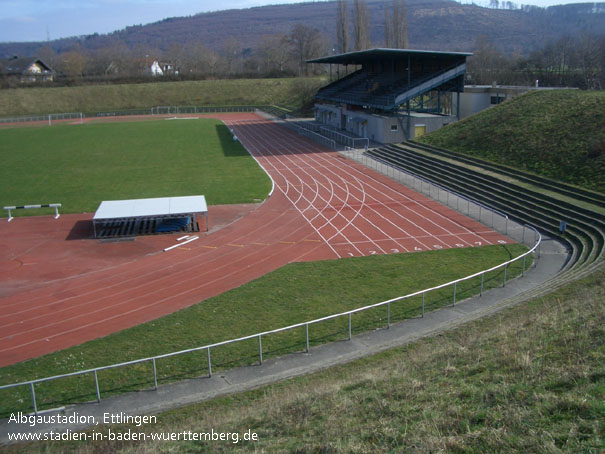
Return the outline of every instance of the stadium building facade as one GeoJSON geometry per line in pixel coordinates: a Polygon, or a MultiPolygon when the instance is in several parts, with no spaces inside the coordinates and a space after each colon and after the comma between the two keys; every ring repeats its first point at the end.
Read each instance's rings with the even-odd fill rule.
{"type": "Polygon", "coordinates": [[[315,118],[317,122],[330,128],[382,143],[394,143],[414,138],[442,127],[460,118],[459,110],[453,111],[452,106],[459,106],[460,93],[464,91],[464,77],[466,70],[466,59],[471,53],[410,50],[406,49],[372,49],[309,60],[308,64],[330,64],[330,74],[334,73],[332,65],[336,65],[337,80],[320,89],[316,95],[315,118]],[[341,69],[346,74],[339,78],[341,69]]]}

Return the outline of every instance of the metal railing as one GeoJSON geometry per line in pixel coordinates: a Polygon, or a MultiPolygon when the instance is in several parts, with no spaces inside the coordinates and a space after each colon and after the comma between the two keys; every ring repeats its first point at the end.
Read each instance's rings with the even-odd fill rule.
{"type": "Polygon", "coordinates": [[[333,130],[325,127],[321,127],[319,131],[323,135],[330,138],[343,145],[354,149],[363,149],[367,150],[369,147],[369,138],[351,137],[347,135],[333,130]]]}
{"type": "Polygon", "coordinates": [[[336,143],[334,140],[324,136],[312,130],[313,128],[308,125],[303,126],[297,122],[287,120],[282,123],[289,128],[297,132],[298,134],[308,138],[324,146],[333,150],[337,149],[336,143]]]}
{"type": "Polygon", "coordinates": [[[50,114],[0,118],[0,124],[27,123],[31,123],[48,122],[50,126],[54,121],[76,120],[82,121],[86,118],[102,118],[124,116],[147,116],[189,114],[218,113],[241,112],[254,112],[258,110],[264,111],[277,116],[281,116],[286,114],[287,110],[278,106],[266,105],[234,105],[232,106],[156,106],[149,108],[142,108],[126,110],[116,110],[89,112],[65,113],[54,113],[50,114]]]}
{"type": "Polygon", "coordinates": [[[82,122],[85,115],[79,111],[75,113],[61,113],[38,115],[26,116],[7,118],[0,118],[0,124],[25,123],[38,123],[42,122],[47,123],[50,125],[54,122],[73,120],[78,120],[82,122]]]}
{"type": "Polygon", "coordinates": [[[307,134],[308,137],[323,144],[322,140],[318,136],[325,138],[334,142],[332,149],[336,149],[336,144],[343,145],[343,148],[363,149],[367,150],[369,147],[369,138],[352,137],[324,126],[319,125],[315,123],[311,123],[307,121],[297,121],[287,116],[286,115],[285,122],[286,125],[298,131],[302,129],[313,133],[315,134],[301,133],[301,135],[307,134]]]}
{"type": "Polygon", "coordinates": [[[348,153],[353,153],[355,157],[367,167],[380,171],[377,164],[381,164],[386,168],[384,172],[386,175],[427,196],[467,216],[475,219],[494,229],[499,230],[496,221],[499,217],[505,225],[500,229],[505,235],[509,235],[509,230],[510,220],[508,215],[494,208],[447,188],[413,172],[393,164],[377,156],[367,154],[354,149],[347,149],[348,153]],[[487,214],[487,218],[483,215],[487,214]]]}
{"type": "MultiPolygon", "coordinates": [[[[348,339],[352,340],[352,315],[380,307],[387,307],[387,316],[386,329],[391,327],[391,305],[398,302],[418,296],[422,296],[421,316],[424,317],[425,311],[425,298],[427,293],[436,291],[443,288],[452,287],[452,306],[456,305],[458,284],[481,276],[481,281],[479,295],[483,297],[485,280],[485,275],[496,270],[503,269],[503,279],[502,286],[506,286],[507,278],[507,268],[512,264],[518,261],[522,261],[521,277],[525,275],[527,257],[532,254],[539,260],[542,237],[539,232],[531,226],[523,225],[523,240],[525,240],[525,230],[529,229],[534,232],[534,242],[533,247],[522,255],[490,268],[459,279],[436,286],[374,304],[324,317],[238,338],[179,351],[90,369],[17,383],[0,386],[0,390],[23,386],[29,386],[32,401],[33,411],[37,416],[38,410],[35,389],[35,385],[40,383],[89,374],[94,376],[96,398],[97,402],[101,402],[101,394],[99,385],[98,372],[143,363],[152,363],[154,390],[158,389],[157,361],[163,359],[200,351],[206,351],[208,370],[208,377],[212,376],[211,350],[223,346],[249,340],[257,339],[259,364],[263,364],[263,353],[262,338],[270,335],[304,327],[305,331],[305,352],[310,354],[310,346],[309,327],[326,321],[344,317],[348,317],[348,339]]],[[[534,267],[536,263],[534,259],[534,267]]]]}

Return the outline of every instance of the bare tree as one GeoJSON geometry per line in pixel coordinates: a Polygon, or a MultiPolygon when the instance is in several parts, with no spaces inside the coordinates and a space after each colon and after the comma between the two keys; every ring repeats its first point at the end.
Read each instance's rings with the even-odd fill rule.
{"type": "Polygon", "coordinates": [[[262,37],[260,44],[259,55],[261,60],[262,70],[266,75],[282,75],[287,72],[287,65],[290,58],[290,50],[288,47],[288,37],[284,35],[270,35],[262,37]]]}
{"type": "Polygon", "coordinates": [[[187,59],[186,50],[182,43],[174,42],[169,45],[167,49],[163,54],[163,58],[164,62],[170,66],[169,73],[173,75],[177,75],[181,72],[184,65],[187,59]]]}
{"type": "Polygon", "coordinates": [[[319,56],[322,51],[324,46],[322,36],[318,30],[301,24],[296,24],[288,36],[288,42],[290,45],[292,50],[292,54],[298,63],[299,67],[299,75],[308,75],[308,65],[304,62],[307,60],[319,56]]]}
{"type": "Polygon", "coordinates": [[[83,75],[87,64],[87,59],[83,50],[78,46],[76,46],[71,50],[60,55],[60,70],[72,81],[79,81],[83,75]]]}
{"type": "Polygon", "coordinates": [[[97,74],[105,76],[122,76],[127,75],[128,69],[132,62],[132,56],[130,51],[126,45],[122,42],[116,42],[107,47],[99,49],[95,54],[96,65],[97,69],[97,74]]]}
{"type": "Polygon", "coordinates": [[[350,47],[349,40],[349,26],[348,5],[347,0],[338,0],[337,7],[337,40],[338,52],[343,53],[348,52],[350,47]]]}
{"type": "Polygon", "coordinates": [[[393,0],[393,21],[394,19],[393,27],[394,47],[399,48],[408,48],[408,32],[406,12],[405,4],[405,0],[393,0]]]}
{"type": "Polygon", "coordinates": [[[241,68],[242,58],[242,54],[243,48],[240,42],[235,38],[235,37],[231,36],[223,42],[222,49],[222,53],[225,61],[227,73],[230,75],[233,75],[239,72],[241,68]]]}
{"type": "Polygon", "coordinates": [[[513,59],[505,56],[496,49],[487,36],[481,34],[477,39],[473,53],[473,56],[468,59],[468,71],[467,75],[471,80],[473,84],[490,84],[494,82],[501,83],[510,83],[513,74],[512,67],[514,63],[513,59]]]}
{"type": "Polygon", "coordinates": [[[354,0],[354,50],[364,50],[370,48],[369,25],[369,12],[365,0],[354,0]]]}
{"type": "Polygon", "coordinates": [[[385,7],[385,39],[386,47],[393,48],[408,48],[408,31],[405,4],[405,0],[393,0],[393,9],[391,10],[385,7]]]}
{"type": "Polygon", "coordinates": [[[385,6],[384,12],[384,16],[385,38],[385,47],[390,48],[395,48],[395,42],[393,28],[392,12],[387,8],[385,6]]]}
{"type": "Polygon", "coordinates": [[[158,50],[146,45],[137,45],[131,52],[131,61],[129,65],[130,75],[135,77],[143,75],[149,75],[151,72],[151,66],[160,53],[158,50]]]}
{"type": "Polygon", "coordinates": [[[58,65],[60,61],[56,53],[49,45],[45,45],[37,50],[36,55],[49,66],[54,69],[58,65]]]}
{"type": "Polygon", "coordinates": [[[576,47],[577,65],[579,69],[583,80],[583,84],[586,89],[593,90],[599,90],[603,88],[605,75],[605,36],[601,35],[587,34],[583,34],[578,40],[576,47]]]}
{"type": "Polygon", "coordinates": [[[200,42],[199,41],[192,44],[187,50],[188,59],[185,64],[184,70],[188,71],[190,74],[214,77],[217,72],[220,58],[217,54],[209,49],[200,42]]]}

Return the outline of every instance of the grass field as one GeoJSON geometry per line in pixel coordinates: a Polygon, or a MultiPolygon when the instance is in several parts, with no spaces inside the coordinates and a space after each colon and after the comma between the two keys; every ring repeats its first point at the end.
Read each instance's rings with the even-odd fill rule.
{"type": "Polygon", "coordinates": [[[123,110],[161,106],[213,106],[236,105],[285,105],[297,109],[310,101],[319,87],[326,83],[320,78],[293,78],[291,79],[239,79],[131,84],[113,84],[52,88],[25,88],[0,90],[0,117],[13,117],[17,116],[69,112],[92,112],[114,110],[123,110]]]}
{"type": "Polygon", "coordinates": [[[605,91],[554,90],[534,92],[521,96],[456,123],[421,138],[421,142],[489,160],[567,183],[605,193],[605,91]]]}
{"type": "MultiPolygon", "coordinates": [[[[12,383],[147,357],[227,340],[310,320],[372,304],[466,276],[516,257],[526,249],[520,245],[501,245],[406,254],[399,254],[307,263],[291,264],[250,283],[160,319],[78,346],[0,369],[0,384],[12,383]]],[[[94,380],[90,375],[38,385],[36,391],[39,409],[56,407],[59,402],[87,401],[94,398],[94,380]]],[[[151,365],[140,364],[123,369],[99,372],[102,396],[154,386],[151,365]]],[[[158,361],[159,382],[163,383],[207,374],[206,352],[202,351],[158,361]]],[[[212,353],[213,372],[258,361],[258,345],[253,340],[214,349],[212,353]]],[[[306,333],[301,329],[268,336],[263,339],[263,351],[266,358],[304,349],[306,333]]],[[[313,326],[309,329],[311,345],[347,338],[347,317],[313,326]]],[[[16,410],[30,411],[29,387],[0,391],[0,418],[16,410]]],[[[382,307],[353,316],[353,333],[385,327],[386,321],[386,308],[382,307]]],[[[391,315],[393,322],[421,314],[421,296],[392,305],[391,315]]],[[[426,294],[427,312],[452,303],[452,287],[426,294]]],[[[480,278],[457,285],[457,300],[479,293],[480,278]]],[[[502,270],[486,275],[485,288],[502,285],[502,270]]],[[[517,262],[506,272],[509,278],[520,274],[521,263],[517,262]]]]}
{"type": "MultiPolygon", "coordinates": [[[[0,169],[0,204],[7,205],[62,203],[61,213],[94,212],[102,200],[179,196],[204,194],[209,205],[256,202],[265,199],[271,187],[270,180],[239,142],[233,142],[227,127],[217,119],[192,120],[72,125],[0,130],[0,157],[3,163],[0,169]]],[[[17,215],[39,215],[39,210],[20,210],[17,215]]]]}

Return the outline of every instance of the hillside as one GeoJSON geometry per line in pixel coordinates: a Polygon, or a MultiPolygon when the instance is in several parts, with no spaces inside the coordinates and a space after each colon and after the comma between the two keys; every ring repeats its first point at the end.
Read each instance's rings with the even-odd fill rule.
{"type": "Polygon", "coordinates": [[[518,168],[546,177],[605,193],[605,91],[556,91],[534,92],[519,97],[444,128],[422,138],[422,142],[518,168]]]}
{"type": "Polygon", "coordinates": [[[0,90],[0,117],[10,117],[69,112],[91,112],[113,110],[123,110],[161,106],[264,105],[280,104],[299,108],[310,99],[324,82],[319,78],[294,78],[292,79],[242,79],[152,83],[120,85],[95,85],[75,87],[41,88],[25,88],[6,90],[0,90]]]}
{"type": "MultiPolygon", "coordinates": [[[[478,37],[485,34],[501,51],[527,53],[548,41],[567,35],[574,36],[581,32],[602,32],[605,20],[605,3],[591,3],[550,7],[546,9],[533,7],[514,10],[492,9],[471,5],[463,5],[451,0],[406,0],[409,29],[410,47],[419,49],[472,50],[478,37]]],[[[159,22],[146,25],[137,25],[106,35],[92,35],[41,43],[0,43],[0,58],[15,55],[34,55],[40,47],[48,44],[57,52],[63,52],[77,44],[83,48],[93,50],[122,43],[130,48],[143,47],[160,51],[166,51],[171,43],[185,44],[199,42],[214,50],[219,50],[227,38],[233,37],[253,51],[263,36],[288,33],[296,23],[316,28],[326,36],[328,43],[335,43],[336,5],[334,1],[284,5],[278,5],[205,13],[189,17],[169,18],[159,22]]],[[[384,7],[392,2],[384,0],[366,0],[371,17],[371,40],[377,45],[384,45],[384,7]]]]}

